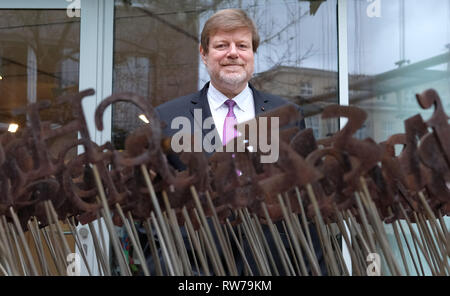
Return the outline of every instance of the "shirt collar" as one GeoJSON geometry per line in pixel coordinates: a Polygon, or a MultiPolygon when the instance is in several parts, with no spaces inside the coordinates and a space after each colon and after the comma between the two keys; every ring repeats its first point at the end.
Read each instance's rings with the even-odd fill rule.
{"type": "MultiPolygon", "coordinates": [[[[210,102],[210,107],[216,110],[224,105],[225,101],[229,99],[218,90],[210,83],[208,90],[208,96],[210,99],[209,104],[210,102]]],[[[233,99],[238,107],[244,112],[248,110],[251,106],[252,92],[247,82],[247,85],[242,92],[235,97],[233,99]]]]}

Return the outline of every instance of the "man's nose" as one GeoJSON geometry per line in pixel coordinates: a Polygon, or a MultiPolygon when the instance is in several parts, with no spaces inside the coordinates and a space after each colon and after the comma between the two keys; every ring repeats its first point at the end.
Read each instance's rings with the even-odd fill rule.
{"type": "Polygon", "coordinates": [[[239,54],[237,48],[236,44],[232,43],[230,46],[227,56],[230,58],[237,58],[239,54]]]}

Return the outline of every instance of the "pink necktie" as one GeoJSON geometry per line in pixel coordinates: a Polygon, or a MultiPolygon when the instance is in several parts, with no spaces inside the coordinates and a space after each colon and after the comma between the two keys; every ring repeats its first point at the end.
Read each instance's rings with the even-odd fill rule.
{"type": "Polygon", "coordinates": [[[225,145],[231,140],[236,137],[237,137],[237,130],[233,126],[237,124],[237,120],[233,110],[233,108],[236,104],[236,102],[230,99],[228,99],[225,103],[228,107],[228,112],[225,119],[224,123],[223,132],[223,145],[225,145]]]}
{"type": "MultiPolygon", "coordinates": [[[[225,145],[231,140],[236,137],[237,137],[237,130],[233,126],[237,124],[237,120],[233,110],[233,108],[236,104],[236,102],[232,100],[228,99],[225,103],[228,107],[228,112],[224,122],[223,133],[223,145],[225,145]]],[[[242,173],[240,170],[236,170],[237,177],[242,175],[242,173]]],[[[233,152],[232,156],[234,159],[235,155],[233,152]]]]}

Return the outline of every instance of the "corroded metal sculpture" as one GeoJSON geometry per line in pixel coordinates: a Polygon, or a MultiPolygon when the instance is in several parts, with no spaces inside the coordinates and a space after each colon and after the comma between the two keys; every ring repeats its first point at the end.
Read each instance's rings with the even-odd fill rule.
{"type": "MultiPolygon", "coordinates": [[[[450,127],[438,93],[429,89],[416,97],[422,109],[435,108],[432,117],[425,122],[419,114],[405,120],[405,134],[396,134],[379,144],[370,139],[359,140],[353,136],[368,117],[363,110],[352,106],[329,106],[323,111],[322,118],[349,118],[346,126],[330,138],[315,140],[311,129],[299,131],[291,125],[300,116],[295,108],[287,106],[263,115],[280,118],[279,157],[275,163],[260,163],[261,151],[229,152],[216,153],[208,159],[202,152],[182,152],[179,156],[189,169],[182,172],[175,171],[168,163],[167,155],[172,153],[169,140],[162,136],[163,123],[159,121],[148,100],[133,94],[115,94],[104,100],[96,110],[95,121],[98,131],[103,129],[102,116],[108,106],[119,101],[134,103],[151,121],[128,136],[124,151],[116,151],[109,142],[99,147],[90,139],[81,103],[82,99],[93,94],[93,89],[60,98],[58,103],[71,103],[75,119],[63,127],[52,129],[49,123],[41,121],[39,113],[50,106],[48,102],[35,103],[15,112],[25,114],[31,123],[17,135],[3,134],[0,139],[0,274],[49,275],[48,264],[42,254],[42,234],[54,251],[53,262],[60,274],[64,275],[68,248],[57,222],[64,221],[72,227],[74,238],[79,246],[80,241],[74,227],[77,222],[90,225],[100,217],[104,217],[121,273],[128,276],[132,272],[123,257],[120,244],[112,224],[124,225],[132,241],[136,255],[142,263],[146,261],[141,243],[133,225],[136,220],[145,226],[152,256],[157,256],[155,238],[159,242],[167,275],[193,275],[195,270],[203,274],[238,274],[230,241],[238,246],[238,252],[243,255],[243,239],[248,242],[258,270],[247,269],[248,274],[321,275],[311,241],[309,225],[317,227],[329,275],[350,275],[333,229],[338,229],[343,241],[348,244],[354,275],[366,275],[366,254],[381,253],[392,275],[411,274],[405,257],[411,257],[417,274],[425,274],[420,261],[408,243],[408,253],[401,246],[404,223],[410,228],[416,254],[421,251],[433,275],[449,275],[450,237],[443,217],[450,215],[450,127]],[[19,243],[11,239],[11,233],[22,235],[24,230],[31,232],[39,257],[38,264],[29,256],[16,256],[12,250],[19,243]],[[80,138],[64,146],[56,159],[48,152],[47,141],[69,132],[79,132],[80,138]],[[278,270],[261,229],[264,224],[268,225],[284,269],[278,270]],[[384,229],[387,224],[393,228],[403,258],[395,258],[384,229]],[[290,256],[281,241],[275,222],[282,222],[290,240],[290,256]],[[65,163],[67,151],[82,145],[85,151],[65,163]],[[181,237],[180,226],[188,233],[189,247],[181,237]],[[218,243],[225,256],[225,266],[218,257],[218,243]],[[404,145],[401,154],[395,155],[394,145],[404,145]],[[193,251],[195,261],[187,254],[187,248],[193,251]],[[54,230],[53,234],[47,234],[46,229],[54,230]],[[411,227],[414,223],[418,228],[418,232],[411,227]]],[[[112,271],[99,244],[95,243],[102,274],[111,275],[112,271]]],[[[235,147],[248,141],[248,136],[233,139],[228,145],[235,147]]],[[[151,275],[146,264],[142,264],[142,274],[151,275]]],[[[156,274],[164,274],[158,259],[156,274]]],[[[85,264],[86,259],[80,247],[85,264]]]]}

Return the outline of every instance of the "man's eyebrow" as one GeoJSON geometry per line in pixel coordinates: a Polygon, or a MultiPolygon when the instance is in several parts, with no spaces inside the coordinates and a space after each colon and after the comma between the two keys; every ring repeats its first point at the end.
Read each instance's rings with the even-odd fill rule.
{"type": "MultiPolygon", "coordinates": [[[[218,39],[220,40],[215,40],[211,43],[219,43],[223,42],[227,43],[230,41],[227,39],[218,39]]],[[[241,39],[240,39],[235,42],[237,43],[251,43],[251,40],[241,39]]]]}
{"type": "Polygon", "coordinates": [[[228,42],[228,40],[224,39],[223,39],[217,39],[219,40],[215,40],[211,43],[213,43],[228,42]]]}

